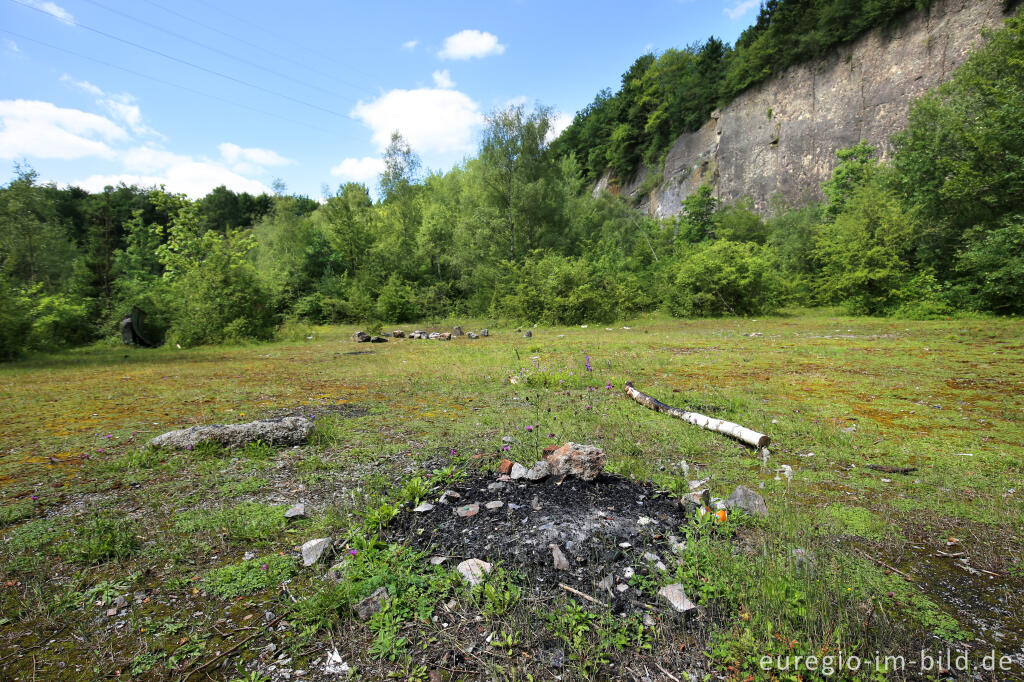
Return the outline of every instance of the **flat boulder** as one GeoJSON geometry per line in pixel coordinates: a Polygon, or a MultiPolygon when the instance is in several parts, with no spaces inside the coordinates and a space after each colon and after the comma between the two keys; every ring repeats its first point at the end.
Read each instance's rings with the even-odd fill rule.
{"type": "Polygon", "coordinates": [[[356,331],[352,336],[352,340],[355,342],[370,342],[372,337],[364,331],[356,331]]]}
{"type": "Polygon", "coordinates": [[[175,449],[190,449],[204,442],[212,442],[228,448],[238,448],[254,442],[260,441],[273,446],[291,446],[305,443],[315,427],[312,420],[299,416],[292,416],[277,419],[259,420],[242,424],[202,425],[168,432],[154,438],[150,442],[151,446],[175,449]]]}
{"type": "Polygon", "coordinates": [[[577,444],[569,442],[549,453],[544,453],[544,460],[548,465],[549,475],[558,476],[572,475],[586,481],[593,481],[604,468],[606,460],[606,454],[594,446],[577,444]]]}

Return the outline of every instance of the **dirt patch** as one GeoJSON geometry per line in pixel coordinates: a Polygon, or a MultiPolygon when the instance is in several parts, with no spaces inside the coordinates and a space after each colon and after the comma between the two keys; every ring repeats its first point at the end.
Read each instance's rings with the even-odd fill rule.
{"type": "Polygon", "coordinates": [[[269,418],[278,418],[292,416],[303,416],[313,419],[323,416],[331,415],[345,419],[362,417],[370,414],[370,408],[347,403],[343,404],[324,404],[310,404],[274,410],[269,413],[269,418]]]}
{"type": "Polygon", "coordinates": [[[650,485],[603,473],[590,483],[573,477],[562,479],[551,476],[539,482],[500,481],[490,476],[475,476],[450,487],[440,498],[431,500],[433,510],[418,513],[406,510],[397,517],[387,539],[443,556],[453,565],[469,557],[502,564],[508,569],[523,575],[537,595],[568,594],[559,583],[573,587],[612,607],[615,613],[637,612],[659,602],[656,583],[673,582],[665,579],[675,568],[680,525],[685,521],[682,508],[667,493],[650,485]],[[556,568],[553,546],[558,547],[569,567],[556,568]],[[469,516],[460,516],[458,510],[477,504],[480,510],[469,516]]]}

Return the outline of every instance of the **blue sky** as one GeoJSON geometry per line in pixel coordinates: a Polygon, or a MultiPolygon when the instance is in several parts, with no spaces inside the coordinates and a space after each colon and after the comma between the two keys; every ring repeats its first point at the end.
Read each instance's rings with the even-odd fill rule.
{"type": "Polygon", "coordinates": [[[641,3],[508,1],[462,2],[233,2],[219,0],[0,0],[0,158],[13,176],[13,163],[27,161],[44,180],[99,191],[106,183],[157,184],[198,197],[221,183],[239,191],[261,192],[280,178],[291,192],[317,197],[351,179],[375,186],[382,151],[394,129],[400,130],[430,170],[445,170],[475,153],[485,115],[516,102],[553,107],[562,126],[602,88],[617,88],[621,73],[642,53],[687,45],[714,35],[730,43],[755,19],[759,0],[653,0],[641,3]]]}

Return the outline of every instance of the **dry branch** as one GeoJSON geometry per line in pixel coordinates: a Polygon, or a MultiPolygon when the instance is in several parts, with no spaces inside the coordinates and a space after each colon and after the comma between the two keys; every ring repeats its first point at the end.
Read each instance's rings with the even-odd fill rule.
{"type": "Polygon", "coordinates": [[[690,412],[664,404],[656,399],[637,390],[630,381],[625,383],[625,388],[627,395],[640,404],[653,410],[673,416],[705,429],[728,435],[755,448],[766,447],[770,442],[770,438],[766,435],[754,431],[734,423],[705,416],[698,413],[690,412]]]}

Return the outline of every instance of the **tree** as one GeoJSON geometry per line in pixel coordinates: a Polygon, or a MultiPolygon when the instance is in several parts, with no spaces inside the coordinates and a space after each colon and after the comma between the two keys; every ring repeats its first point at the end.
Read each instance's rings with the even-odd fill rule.
{"type": "Polygon", "coordinates": [[[557,169],[552,158],[546,154],[546,138],[550,129],[550,109],[539,107],[527,114],[522,105],[516,105],[490,115],[484,133],[479,156],[479,169],[483,184],[486,204],[496,212],[498,225],[492,225],[492,229],[506,245],[508,258],[513,260],[537,245],[537,234],[552,229],[558,229],[554,215],[557,211],[550,182],[557,169]]]}

